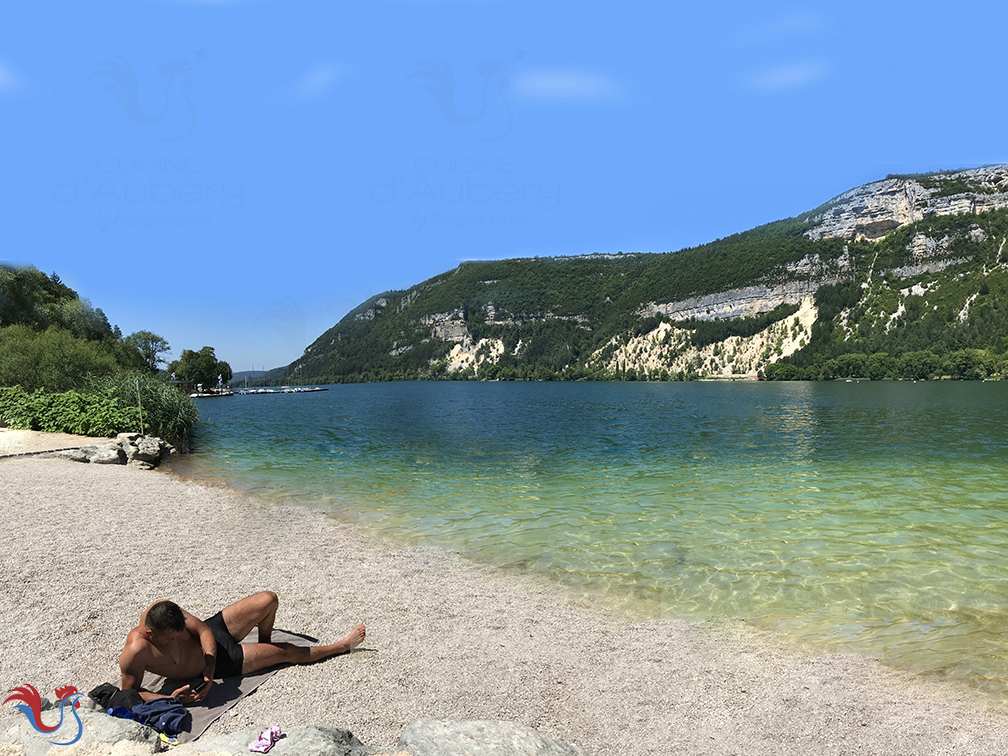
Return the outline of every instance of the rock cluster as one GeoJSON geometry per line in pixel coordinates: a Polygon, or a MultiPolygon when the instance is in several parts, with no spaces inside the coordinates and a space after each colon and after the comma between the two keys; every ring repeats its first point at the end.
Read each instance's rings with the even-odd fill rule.
{"type": "Polygon", "coordinates": [[[87,445],[76,449],[65,450],[55,454],[55,456],[80,462],[99,464],[125,464],[140,469],[151,469],[157,466],[163,458],[175,452],[174,448],[158,437],[133,433],[120,433],[115,439],[107,442],[87,445]]]}
{"type": "MultiPolygon", "coordinates": [[[[575,745],[556,740],[518,722],[460,721],[424,719],[414,722],[405,728],[393,753],[399,756],[586,756],[586,752],[575,745]]],[[[158,734],[150,728],[129,720],[118,719],[83,707],[76,712],[81,721],[80,737],[75,744],[58,751],[69,756],[75,754],[129,756],[157,753],[164,749],[158,734]]],[[[277,756],[296,754],[300,756],[377,756],[390,752],[363,743],[350,732],[339,728],[308,725],[283,726],[284,735],[269,752],[277,756]]],[[[75,722],[60,728],[60,735],[44,736],[32,729],[24,716],[0,721],[0,753],[18,753],[27,756],[41,756],[55,752],[46,737],[59,741],[72,737],[76,729],[75,722]]],[[[169,751],[176,756],[248,754],[248,745],[256,740],[259,730],[245,730],[172,747],[169,751]]]]}

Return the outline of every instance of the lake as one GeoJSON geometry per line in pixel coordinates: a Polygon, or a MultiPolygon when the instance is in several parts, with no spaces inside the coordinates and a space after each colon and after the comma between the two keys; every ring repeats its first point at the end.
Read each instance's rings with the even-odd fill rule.
{"type": "Polygon", "coordinates": [[[226,482],[278,503],[314,505],[400,540],[445,546],[487,563],[532,571],[652,616],[736,615],[830,650],[867,652],[901,668],[958,679],[1002,695],[1008,688],[1008,383],[712,383],[516,383],[406,382],[334,386],[324,393],[245,396],[202,400],[194,454],[172,465],[186,475],[226,482]]]}

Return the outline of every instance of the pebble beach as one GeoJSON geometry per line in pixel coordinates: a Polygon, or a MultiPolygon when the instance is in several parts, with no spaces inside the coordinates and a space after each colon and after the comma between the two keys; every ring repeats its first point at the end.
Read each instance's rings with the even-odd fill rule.
{"type": "MultiPolygon", "coordinates": [[[[0,501],[4,525],[0,533],[0,686],[5,690],[29,682],[45,694],[68,683],[85,692],[103,681],[118,682],[117,658],[126,634],[152,600],[170,598],[201,618],[256,590],[274,590],[281,597],[276,626],[334,642],[362,621],[368,626],[366,642],[352,653],[317,664],[283,669],[211,727],[206,737],[259,726],[311,724],[347,728],[368,745],[392,749],[405,725],[417,719],[515,720],[596,754],[1003,754],[1008,751],[1008,705],[964,687],[895,670],[865,656],[821,653],[731,618],[684,620],[631,618],[590,597],[531,576],[484,566],[448,550],[388,542],[314,509],[276,506],[229,488],[204,485],[169,473],[34,457],[0,458],[0,501]]],[[[0,721],[20,714],[9,705],[0,708],[0,721]]]]}

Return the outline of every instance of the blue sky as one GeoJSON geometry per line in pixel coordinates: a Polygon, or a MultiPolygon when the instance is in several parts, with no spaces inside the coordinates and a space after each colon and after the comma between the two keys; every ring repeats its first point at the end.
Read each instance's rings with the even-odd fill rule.
{"type": "Polygon", "coordinates": [[[1006,162],[1003,36],[1008,11],[999,3],[860,2],[764,3],[441,2],[374,0],[370,2],[135,0],[128,2],[6,3],[0,28],[0,206],[3,220],[0,259],[56,272],[124,330],[153,330],[169,340],[173,352],[210,345],[237,370],[285,365],[358,303],[380,291],[405,288],[469,259],[679,249],[802,212],[851,187],[886,175],[1006,162]]]}

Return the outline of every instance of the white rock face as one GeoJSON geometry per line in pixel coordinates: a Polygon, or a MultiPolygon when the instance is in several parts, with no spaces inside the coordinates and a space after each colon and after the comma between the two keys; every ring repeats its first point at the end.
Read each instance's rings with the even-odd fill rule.
{"type": "Polygon", "coordinates": [[[706,321],[714,320],[753,317],[769,312],[783,304],[797,304],[812,296],[820,286],[848,279],[853,269],[847,249],[838,259],[823,260],[816,254],[811,254],[786,267],[787,273],[795,279],[786,283],[756,285],[733,289],[713,294],[666,302],[652,302],[642,307],[639,313],[641,317],[648,317],[659,313],[676,320],[696,319],[706,321]]]}
{"type": "MultiPolygon", "coordinates": [[[[767,329],[750,337],[729,337],[722,342],[698,348],[690,345],[691,330],[677,328],[668,322],[663,322],[653,331],[631,339],[617,348],[609,358],[599,365],[610,373],[633,369],[639,374],[643,371],[650,375],[658,371],[695,373],[702,378],[755,378],[762,368],[794,353],[810,339],[812,326],[818,315],[812,296],[802,299],[800,309],[794,315],[772,324],[767,329]]],[[[602,349],[594,354],[596,360],[601,357],[602,349]]],[[[615,339],[609,345],[618,345],[615,339]]]]}
{"type": "Polygon", "coordinates": [[[805,233],[811,239],[837,237],[848,239],[879,239],[889,231],[931,216],[981,212],[1008,207],[1008,166],[995,166],[933,175],[919,179],[909,178],[886,179],[852,189],[834,198],[817,210],[812,220],[816,225],[805,233]],[[965,183],[971,190],[940,196],[948,187],[956,188],[965,183]]]}
{"type": "MultiPolygon", "coordinates": [[[[917,233],[907,248],[912,254],[912,261],[907,265],[895,268],[890,272],[898,278],[907,278],[916,276],[926,272],[939,272],[952,265],[968,262],[967,258],[960,257],[954,258],[948,256],[952,240],[947,235],[938,240],[921,233],[917,233]]],[[[978,227],[973,227],[970,232],[971,240],[982,241],[987,238],[985,233],[978,227]]]]}
{"type": "Polygon", "coordinates": [[[461,308],[449,312],[420,317],[420,324],[431,329],[431,338],[449,342],[455,342],[468,347],[472,345],[472,339],[466,327],[461,308]]]}
{"type": "Polygon", "coordinates": [[[495,364],[504,352],[504,345],[502,339],[483,339],[473,345],[470,340],[468,348],[459,343],[454,346],[448,357],[448,363],[446,368],[448,372],[460,372],[471,367],[477,370],[483,363],[488,362],[495,364]]]}
{"type": "MultiPolygon", "coordinates": [[[[430,330],[430,338],[454,344],[449,354],[445,368],[448,373],[460,372],[470,368],[477,370],[485,363],[496,364],[505,351],[503,339],[482,339],[475,343],[466,325],[461,307],[452,311],[421,317],[419,323],[430,330]]],[[[497,311],[493,304],[489,303],[485,308],[486,322],[498,325],[518,325],[531,322],[543,322],[553,320],[572,320],[582,325],[587,319],[584,315],[564,316],[549,313],[533,317],[512,317],[504,315],[497,311]]],[[[410,346],[393,349],[392,355],[405,352],[410,346]]],[[[523,346],[520,340],[513,353],[518,354],[523,346]]],[[[431,365],[436,364],[437,360],[432,360],[431,365]]]]}
{"type": "Polygon", "coordinates": [[[684,300],[662,303],[650,303],[640,310],[643,317],[660,313],[676,320],[687,320],[692,318],[705,321],[752,317],[771,311],[781,304],[795,304],[813,295],[820,285],[837,281],[833,280],[799,281],[773,286],[752,286],[684,300]]]}
{"type": "Polygon", "coordinates": [[[389,305],[389,300],[385,298],[378,298],[372,307],[365,311],[356,315],[354,319],[360,321],[365,320],[373,320],[384,312],[384,309],[389,305]]]}

